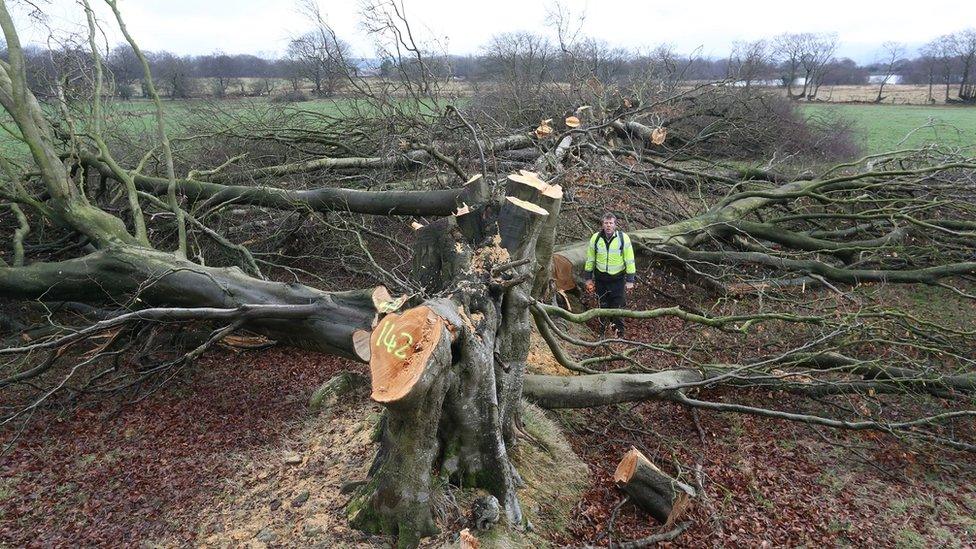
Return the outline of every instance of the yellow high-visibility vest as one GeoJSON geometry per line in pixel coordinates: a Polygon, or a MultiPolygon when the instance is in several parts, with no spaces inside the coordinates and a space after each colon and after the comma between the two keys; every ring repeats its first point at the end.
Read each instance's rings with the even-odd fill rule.
{"type": "Polygon", "coordinates": [[[595,271],[612,275],[617,275],[625,270],[628,280],[632,280],[636,272],[634,253],[630,238],[627,234],[621,231],[617,231],[608,243],[601,237],[602,231],[598,231],[592,235],[589,243],[584,271],[587,275],[595,271]]]}

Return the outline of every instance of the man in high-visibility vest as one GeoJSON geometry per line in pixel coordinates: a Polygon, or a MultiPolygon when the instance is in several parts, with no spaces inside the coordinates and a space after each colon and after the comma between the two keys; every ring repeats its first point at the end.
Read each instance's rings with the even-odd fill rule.
{"type": "MultiPolygon", "coordinates": [[[[590,238],[584,272],[587,292],[598,294],[600,308],[622,308],[626,306],[626,293],[634,288],[636,269],[633,249],[630,238],[626,233],[617,230],[615,214],[607,213],[602,217],[602,230],[595,233],[590,238]]],[[[622,318],[615,316],[612,320],[617,337],[624,337],[624,323],[622,318]]],[[[601,317],[601,331],[605,331],[606,322],[601,317]]]]}

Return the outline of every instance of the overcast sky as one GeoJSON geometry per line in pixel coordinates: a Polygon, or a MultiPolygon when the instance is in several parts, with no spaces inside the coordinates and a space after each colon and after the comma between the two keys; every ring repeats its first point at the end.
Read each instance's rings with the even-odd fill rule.
{"type": "MultiPolygon", "coordinates": [[[[662,43],[671,44],[680,54],[698,51],[705,56],[726,56],[733,41],[767,37],[783,32],[837,32],[840,40],[839,56],[850,56],[860,62],[871,62],[885,40],[901,41],[913,48],[941,34],[976,25],[976,0],[932,0],[907,2],[902,0],[822,0],[815,2],[740,0],[655,1],[651,0],[563,0],[572,11],[585,14],[584,33],[626,48],[649,48],[662,43]]],[[[283,53],[289,39],[310,27],[307,19],[298,11],[295,0],[118,0],[129,29],[144,50],[167,50],[180,54],[204,54],[216,51],[277,56],[283,53]]],[[[407,14],[416,31],[445,43],[452,54],[476,53],[494,33],[521,30],[549,33],[552,29],[546,18],[549,0],[480,0],[476,1],[404,0],[407,14]]],[[[340,36],[352,45],[356,56],[371,57],[374,47],[359,26],[360,0],[320,0],[321,11],[340,36]]],[[[48,25],[64,32],[83,30],[84,14],[73,0],[33,0],[43,7],[48,25]]],[[[22,33],[28,42],[43,42],[48,33],[44,26],[36,23],[22,33]]],[[[109,16],[101,0],[90,0],[104,20],[109,16]]],[[[113,43],[121,40],[106,19],[107,34],[113,43]]],[[[25,22],[25,4],[19,5],[18,22],[25,22]]]]}

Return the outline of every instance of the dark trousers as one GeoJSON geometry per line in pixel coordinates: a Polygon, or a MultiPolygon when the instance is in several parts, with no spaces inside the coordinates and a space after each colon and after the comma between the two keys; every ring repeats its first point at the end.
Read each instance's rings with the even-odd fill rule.
{"type": "MultiPolygon", "coordinates": [[[[601,276],[598,271],[595,277],[595,289],[599,302],[600,308],[624,308],[626,305],[625,276],[622,274],[618,276],[601,276]]],[[[624,337],[624,322],[622,317],[600,317],[601,332],[605,332],[606,325],[611,322],[616,330],[617,337],[624,337]]]]}

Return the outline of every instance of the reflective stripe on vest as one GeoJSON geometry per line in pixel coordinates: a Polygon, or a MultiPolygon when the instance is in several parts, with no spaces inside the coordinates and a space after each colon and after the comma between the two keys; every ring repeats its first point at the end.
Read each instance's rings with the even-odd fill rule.
{"type": "Polygon", "coordinates": [[[614,236],[610,241],[610,243],[617,241],[616,251],[611,252],[608,248],[608,244],[602,237],[604,232],[600,231],[593,235],[594,267],[594,271],[602,272],[612,276],[624,272],[626,267],[624,257],[624,240],[622,232],[619,231],[615,232],[614,236]],[[601,264],[601,250],[603,254],[602,261],[603,270],[600,268],[601,264]],[[600,242],[603,242],[603,250],[600,249],[600,242]]]}

